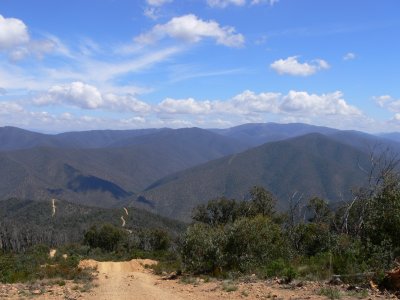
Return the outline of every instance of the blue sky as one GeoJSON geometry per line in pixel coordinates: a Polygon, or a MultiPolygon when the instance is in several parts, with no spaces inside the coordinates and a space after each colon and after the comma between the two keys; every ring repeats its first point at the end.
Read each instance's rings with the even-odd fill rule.
{"type": "Polygon", "coordinates": [[[0,126],[8,125],[49,132],[110,128],[115,129],[158,127],[227,127],[250,122],[302,122],[339,128],[375,132],[400,130],[400,61],[397,56],[400,51],[400,2],[396,0],[373,1],[369,0],[185,0],[69,0],[0,0],[0,126]]]}

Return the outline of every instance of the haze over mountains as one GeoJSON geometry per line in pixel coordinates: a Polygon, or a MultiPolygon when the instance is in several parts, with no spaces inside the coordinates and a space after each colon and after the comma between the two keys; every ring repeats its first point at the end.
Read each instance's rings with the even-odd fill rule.
{"type": "Polygon", "coordinates": [[[400,152],[400,145],[396,134],[374,135],[353,131],[340,131],[335,129],[304,124],[267,124],[247,124],[227,129],[216,129],[208,130],[197,128],[174,129],[108,130],[63,133],[55,135],[37,133],[12,127],[0,127],[0,200],[14,197],[37,200],[61,199],[81,204],[104,207],[118,207],[129,205],[145,208],[171,218],[188,220],[194,206],[219,196],[224,196],[243,199],[251,185],[262,185],[276,196],[282,209],[287,206],[287,201],[294,192],[306,197],[319,196],[331,201],[341,201],[351,197],[351,189],[362,186],[365,180],[364,170],[369,168],[369,153],[374,146],[387,147],[396,152],[400,152]]]}

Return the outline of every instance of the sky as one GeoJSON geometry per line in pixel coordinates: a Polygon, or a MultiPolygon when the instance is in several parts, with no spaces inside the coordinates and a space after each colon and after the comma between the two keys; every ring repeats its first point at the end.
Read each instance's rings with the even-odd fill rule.
{"type": "Polygon", "coordinates": [[[0,126],[13,126],[45,132],[100,129],[129,129],[159,127],[179,128],[184,127],[225,128],[241,124],[270,122],[287,123],[298,122],[371,132],[387,132],[400,131],[400,0],[178,0],[0,0],[0,126]]]}

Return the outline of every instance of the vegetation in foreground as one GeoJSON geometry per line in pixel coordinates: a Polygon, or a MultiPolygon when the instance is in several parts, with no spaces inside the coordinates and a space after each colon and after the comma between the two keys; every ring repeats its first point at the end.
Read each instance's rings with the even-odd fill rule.
{"type": "MultiPolygon", "coordinates": [[[[0,258],[0,282],[11,282],[31,280],[47,277],[75,278],[80,276],[77,261],[84,258],[93,258],[99,260],[123,260],[135,258],[151,258],[160,260],[154,271],[159,274],[173,270],[190,275],[203,275],[220,277],[230,280],[249,274],[255,274],[260,278],[281,277],[286,283],[296,278],[312,280],[331,279],[335,273],[342,281],[355,282],[366,282],[372,280],[390,288],[391,282],[384,278],[385,271],[392,268],[399,254],[400,244],[400,177],[395,171],[394,160],[387,164],[377,166],[371,173],[369,186],[357,191],[353,200],[339,207],[331,208],[324,199],[312,198],[305,205],[301,199],[291,199],[289,210],[285,213],[278,213],[275,208],[275,201],[271,193],[260,187],[252,187],[249,201],[237,201],[233,199],[219,198],[198,207],[193,212],[193,222],[182,236],[174,239],[165,231],[157,229],[139,230],[133,233],[125,229],[108,224],[92,227],[85,232],[82,244],[67,246],[59,253],[68,253],[68,259],[56,258],[57,267],[51,266],[48,257],[48,247],[37,246],[23,254],[1,253],[0,258]]],[[[334,290],[320,291],[334,299],[336,295],[334,290]]]]}
{"type": "Polygon", "coordinates": [[[23,253],[0,253],[0,282],[5,283],[25,282],[46,279],[58,279],[73,280],[76,282],[84,282],[92,280],[92,274],[91,270],[85,270],[78,267],[79,261],[79,257],[73,253],[65,255],[58,254],[53,257],[49,257],[49,247],[42,245],[38,245],[23,253]]]}
{"type": "Polygon", "coordinates": [[[384,153],[377,160],[371,172],[368,186],[355,192],[354,200],[332,209],[324,199],[312,198],[305,204],[299,199],[291,199],[289,210],[283,214],[275,211],[275,200],[269,192],[257,186],[250,190],[250,201],[240,202],[232,199],[220,198],[198,207],[193,214],[194,223],[188,228],[182,239],[181,250],[182,264],[183,270],[196,274],[210,274],[227,277],[246,274],[256,274],[260,277],[265,278],[278,276],[289,282],[296,277],[309,280],[331,279],[335,273],[342,281],[355,282],[367,282],[371,279],[389,288],[394,284],[384,278],[385,271],[394,267],[396,259],[400,253],[400,177],[395,171],[397,161],[384,153]]]}

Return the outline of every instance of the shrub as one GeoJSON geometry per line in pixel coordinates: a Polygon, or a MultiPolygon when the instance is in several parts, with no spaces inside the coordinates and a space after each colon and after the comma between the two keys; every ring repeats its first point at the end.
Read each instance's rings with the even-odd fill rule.
{"type": "Polygon", "coordinates": [[[287,246],[280,227],[274,223],[267,217],[259,215],[254,218],[243,218],[224,226],[211,226],[204,224],[193,224],[187,231],[183,239],[182,248],[182,258],[184,265],[188,271],[197,272],[219,272],[231,270],[237,270],[243,272],[247,272],[251,270],[255,270],[261,265],[265,265],[278,258],[288,256],[287,246]]]}
{"type": "Polygon", "coordinates": [[[85,234],[84,238],[84,242],[92,248],[99,248],[103,250],[111,252],[116,250],[119,245],[125,240],[127,236],[126,232],[110,224],[105,224],[98,230],[96,226],[91,227],[85,234]]]}
{"type": "Polygon", "coordinates": [[[295,244],[294,246],[297,251],[300,255],[312,256],[318,253],[325,252],[332,248],[332,238],[330,230],[329,225],[324,223],[316,224],[318,223],[309,223],[305,224],[301,223],[296,226],[294,230],[293,236],[294,236],[293,240],[295,244]]]}
{"type": "Polygon", "coordinates": [[[223,231],[223,227],[212,227],[208,225],[199,223],[189,227],[183,238],[181,250],[182,260],[186,270],[197,273],[206,273],[215,271],[225,266],[223,249],[225,244],[225,235],[223,231]]]}
{"type": "Polygon", "coordinates": [[[288,245],[285,240],[280,226],[272,222],[270,218],[260,215],[253,218],[244,218],[237,221],[225,228],[225,234],[227,238],[227,242],[223,251],[226,264],[232,268],[245,272],[256,269],[259,265],[266,265],[277,259],[288,255],[288,245]]]}

